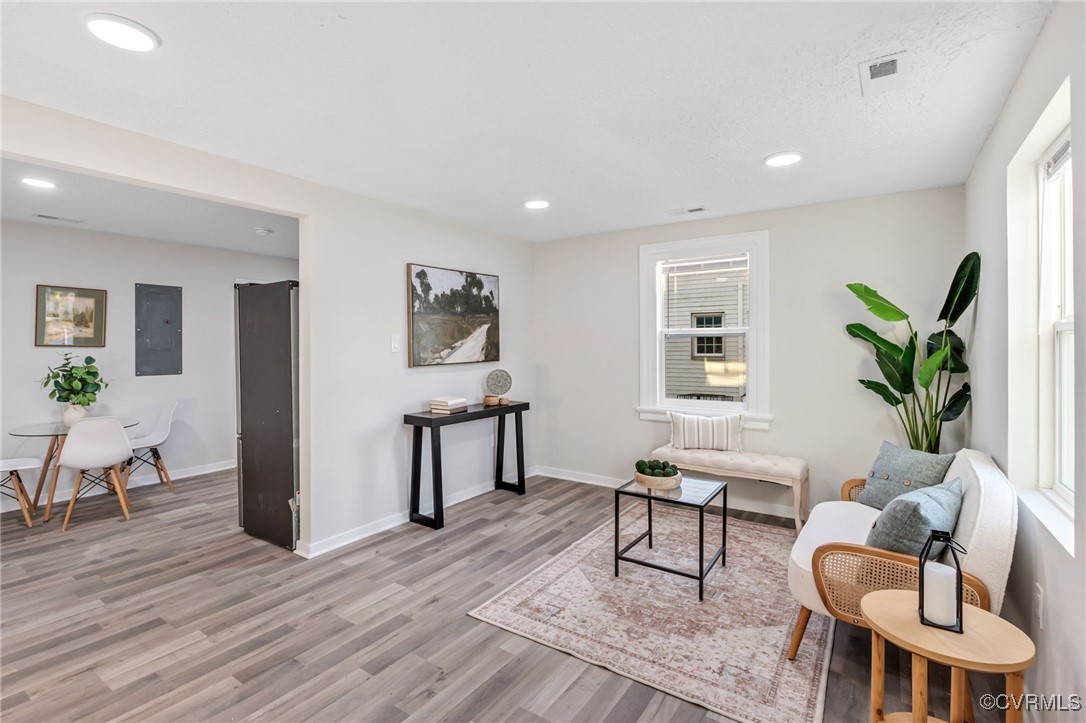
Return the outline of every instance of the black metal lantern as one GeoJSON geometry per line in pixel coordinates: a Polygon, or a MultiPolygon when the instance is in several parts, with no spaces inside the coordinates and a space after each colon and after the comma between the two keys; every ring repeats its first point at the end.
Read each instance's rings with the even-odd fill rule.
{"type": "Polygon", "coordinates": [[[962,634],[963,577],[958,553],[967,554],[966,550],[946,531],[932,530],[919,555],[919,615],[921,624],[962,634]],[[945,543],[949,549],[953,566],[931,561],[929,557],[933,547],[936,543],[945,543]]]}

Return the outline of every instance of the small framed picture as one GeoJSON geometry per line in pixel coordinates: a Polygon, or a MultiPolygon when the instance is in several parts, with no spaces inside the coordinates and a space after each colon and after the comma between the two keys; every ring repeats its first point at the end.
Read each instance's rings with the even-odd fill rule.
{"type": "Polygon", "coordinates": [[[103,290],[69,287],[37,285],[35,346],[101,347],[105,347],[107,291],[103,290]]]}

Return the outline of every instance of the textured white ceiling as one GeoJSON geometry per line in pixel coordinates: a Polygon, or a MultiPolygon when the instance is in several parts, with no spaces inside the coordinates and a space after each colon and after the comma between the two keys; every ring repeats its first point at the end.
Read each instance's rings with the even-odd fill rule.
{"type": "Polygon", "coordinates": [[[3,3],[3,93],[314,181],[393,201],[524,238],[542,240],[674,221],[668,209],[703,205],[712,216],[962,183],[1051,7],[1048,3],[635,4],[631,3],[3,3]],[[156,52],[137,56],[102,45],[85,30],[80,19],[90,11],[118,12],[151,27],[164,41],[156,52]],[[906,50],[912,66],[903,90],[866,98],[860,94],[858,62],[906,50]],[[760,163],[766,155],[787,148],[806,154],[800,166],[771,170],[760,163]],[[530,213],[520,204],[531,196],[549,198],[552,208],[530,213]]]}
{"type": "Polygon", "coordinates": [[[5,158],[0,164],[0,208],[3,218],[66,228],[96,231],[156,240],[200,245],[288,258],[298,258],[298,220],[271,213],[229,205],[81,174],[48,168],[5,158]],[[36,189],[21,182],[26,177],[51,181],[57,185],[55,189],[36,189]],[[253,231],[258,226],[272,229],[272,235],[260,236],[253,231]],[[39,219],[38,214],[60,217],[65,220],[39,219]]]}

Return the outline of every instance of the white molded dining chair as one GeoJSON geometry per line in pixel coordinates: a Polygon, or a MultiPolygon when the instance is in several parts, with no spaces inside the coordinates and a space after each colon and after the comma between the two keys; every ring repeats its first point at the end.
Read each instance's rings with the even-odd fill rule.
{"type": "Polygon", "coordinates": [[[14,497],[17,501],[22,512],[27,527],[32,527],[31,511],[33,507],[22,481],[19,472],[23,470],[39,469],[43,460],[35,458],[15,458],[0,460],[0,472],[4,473],[0,482],[0,490],[12,489],[13,496],[3,490],[3,494],[14,497]]]}
{"type": "Polygon", "coordinates": [[[160,483],[165,483],[172,493],[174,489],[171,479],[158,449],[166,440],[170,432],[174,413],[179,403],[175,400],[166,404],[160,413],[155,427],[150,433],[136,438],[131,438],[130,442],[133,452],[132,457],[125,463],[125,484],[133,470],[140,465],[145,464],[153,465],[159,478],[160,483]],[[148,450],[142,456],[135,451],[141,449],[148,450]]]}
{"type": "MultiPolygon", "coordinates": [[[[87,489],[96,485],[106,487],[109,482],[116,494],[126,520],[130,519],[129,504],[125,483],[118,471],[118,465],[126,462],[132,455],[132,450],[122,425],[117,419],[110,417],[83,418],[71,426],[58,462],[59,466],[77,470],[77,476],[71,500],[61,530],[67,529],[84,480],[90,483],[87,489]],[[104,472],[101,477],[86,474],[91,469],[100,469],[104,472]]],[[[49,517],[49,506],[47,505],[45,520],[49,517]]]]}

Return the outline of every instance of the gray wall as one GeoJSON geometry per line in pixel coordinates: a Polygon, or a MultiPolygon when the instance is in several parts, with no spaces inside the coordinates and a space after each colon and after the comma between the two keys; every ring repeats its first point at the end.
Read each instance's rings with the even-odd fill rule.
{"type": "MultiPolygon", "coordinates": [[[[866,472],[883,439],[904,441],[895,416],[879,398],[859,386],[856,378],[880,378],[869,347],[846,336],[843,326],[855,320],[882,327],[844,287],[858,280],[874,286],[914,315],[919,330],[933,328],[955,267],[963,252],[963,192],[960,187],[907,193],[590,236],[541,244],[535,250],[539,460],[544,469],[572,478],[610,484],[629,477],[630,464],[668,440],[668,425],[639,419],[639,245],[766,229],[769,234],[770,286],[770,410],[775,417],[768,432],[748,430],[744,434],[744,449],[805,457],[812,467],[811,503],[838,497],[842,481],[866,472]]],[[[729,503],[791,516],[789,489],[775,485],[738,481],[730,487],[729,503]]]]}
{"type": "MultiPolygon", "coordinates": [[[[235,466],[233,284],[237,278],[271,281],[297,277],[298,267],[295,260],[37,224],[3,221],[2,229],[3,367],[3,410],[0,428],[3,456],[41,456],[45,453],[46,440],[10,437],[7,432],[16,426],[59,419],[65,406],[50,400],[37,382],[68,348],[34,346],[35,285],[42,284],[103,289],[107,290],[106,347],[75,349],[77,354],[94,356],[110,385],[90,409],[90,414],[138,417],[144,423],[134,434],[150,429],[167,400],[180,400],[173,430],[162,453],[175,477],[235,466]],[[184,314],[184,366],[182,375],[136,377],[134,363],[134,284],[151,283],[183,287],[184,314]],[[58,258],[78,261],[58,263],[58,258]]],[[[64,476],[62,489],[71,490],[69,476],[64,476]]],[[[5,498],[6,509],[15,503],[5,498]]]]}

